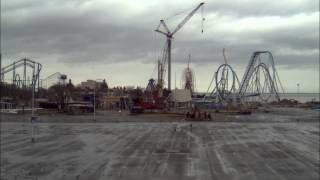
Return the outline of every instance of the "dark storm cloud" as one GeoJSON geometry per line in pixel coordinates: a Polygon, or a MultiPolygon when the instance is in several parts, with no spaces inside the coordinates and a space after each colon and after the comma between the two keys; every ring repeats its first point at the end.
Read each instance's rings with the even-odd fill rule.
{"type": "MultiPolygon", "coordinates": [[[[124,5],[126,3],[116,2],[95,1],[83,0],[79,1],[73,0],[66,1],[60,0],[54,1],[32,0],[23,1],[17,0],[7,0],[2,5],[2,35],[3,53],[5,57],[10,58],[25,54],[39,57],[50,56],[61,62],[69,64],[76,63],[101,62],[108,63],[134,61],[153,63],[156,59],[151,54],[155,53],[155,48],[163,48],[164,38],[160,35],[155,35],[154,30],[160,18],[169,12],[179,11],[179,6],[172,6],[172,2],[146,4],[144,9],[144,3],[124,5]]],[[[318,11],[317,7],[318,1],[309,1],[227,1],[208,1],[205,9],[208,23],[217,19],[210,19],[211,15],[216,14],[223,19],[224,13],[233,21],[229,23],[232,28],[221,29],[225,36],[214,30],[220,26],[218,22],[205,30],[206,39],[201,39],[201,35],[196,35],[192,38],[194,31],[182,30],[174,41],[173,57],[175,62],[184,63],[190,52],[196,59],[194,63],[203,64],[222,60],[221,48],[226,47],[230,52],[235,64],[246,64],[252,52],[256,50],[263,50],[267,49],[273,52],[279,63],[285,66],[294,66],[298,65],[311,66],[315,63],[319,54],[318,48],[319,26],[313,23],[317,22],[311,14],[318,11]],[[256,17],[255,21],[262,21],[269,16],[286,17],[290,23],[279,27],[269,27],[268,31],[263,28],[254,30],[237,30],[237,21],[249,17],[256,17]],[[305,14],[299,24],[295,24],[296,19],[289,17],[305,14]],[[307,18],[304,22],[303,18],[307,18]]],[[[183,2],[175,2],[182,7],[192,7],[196,2],[183,6],[183,2]]],[[[185,27],[192,28],[192,24],[185,27]]]]}
{"type": "Polygon", "coordinates": [[[204,43],[192,43],[186,46],[184,42],[181,42],[176,45],[180,47],[176,49],[175,62],[186,63],[188,59],[188,54],[192,51],[192,62],[196,64],[203,64],[201,65],[218,63],[219,64],[224,63],[222,48],[225,47],[228,61],[231,65],[247,65],[251,56],[254,51],[260,51],[267,50],[273,53],[274,59],[276,64],[286,68],[307,68],[313,66],[318,63],[319,52],[315,50],[309,52],[301,51],[297,49],[292,50],[292,49],[287,50],[279,51],[280,47],[274,44],[265,45],[268,43],[266,43],[262,46],[243,43],[242,45],[236,44],[231,44],[223,46],[224,45],[212,42],[204,43]]]}
{"type": "Polygon", "coordinates": [[[233,14],[239,16],[287,16],[302,13],[310,13],[319,11],[318,6],[319,8],[319,1],[315,0],[285,0],[277,1],[267,0],[269,1],[263,0],[236,0],[232,1],[216,1],[208,2],[207,7],[206,5],[206,10],[214,12],[218,12],[220,14],[233,14]]]}
{"type": "Polygon", "coordinates": [[[24,17],[16,19],[15,17],[9,16],[8,19],[4,18],[3,27],[4,53],[13,54],[17,52],[27,52],[40,55],[53,54],[61,55],[61,61],[68,62],[74,62],[97,61],[111,57],[112,60],[125,59],[129,56],[132,58],[137,58],[143,55],[142,51],[147,51],[148,46],[147,42],[149,41],[151,36],[144,33],[149,31],[139,27],[115,23],[110,20],[102,21],[100,17],[91,12],[84,13],[74,12],[52,12],[40,12],[40,14],[33,13],[29,13],[24,17]]]}

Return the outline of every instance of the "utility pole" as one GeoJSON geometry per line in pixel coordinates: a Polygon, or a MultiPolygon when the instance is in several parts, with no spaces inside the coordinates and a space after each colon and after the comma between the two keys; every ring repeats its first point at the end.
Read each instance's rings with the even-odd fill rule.
{"type": "Polygon", "coordinates": [[[34,127],[35,129],[36,117],[34,115],[34,98],[35,84],[34,77],[35,79],[34,71],[33,71],[32,86],[32,103],[31,101],[32,107],[31,106],[32,110],[31,112],[32,112],[31,120],[32,126],[32,133],[31,142],[35,143],[33,142],[35,142],[34,127]]]}
{"type": "Polygon", "coordinates": [[[187,68],[189,69],[189,67],[191,60],[191,54],[189,54],[188,64],[187,68]]]}
{"type": "MultiPolygon", "coordinates": [[[[2,55],[0,52],[0,87],[1,85],[0,92],[0,102],[2,98],[2,88],[3,90],[2,83],[2,55]]],[[[1,105],[2,106],[1,104],[0,109],[2,109],[1,105]]],[[[1,129],[1,125],[0,127],[1,129]]]]}
{"type": "Polygon", "coordinates": [[[300,85],[301,84],[297,83],[297,99],[301,98],[300,97],[300,85]]]}
{"type": "Polygon", "coordinates": [[[94,109],[94,122],[96,119],[96,115],[95,106],[96,102],[95,104],[95,97],[96,99],[95,94],[96,88],[96,84],[95,82],[94,91],[94,101],[93,99],[94,103],[94,107],[93,105],[94,109]]]}
{"type": "Polygon", "coordinates": [[[2,83],[2,55],[0,52],[0,83],[2,83]]]}
{"type": "Polygon", "coordinates": [[[175,74],[175,86],[174,99],[174,103],[175,111],[177,111],[177,103],[176,100],[177,102],[176,95],[177,97],[176,90],[177,90],[176,83],[176,71],[175,74]]]}
{"type": "Polygon", "coordinates": [[[163,87],[163,71],[162,64],[160,60],[158,60],[158,84],[162,90],[163,87]]]}
{"type": "Polygon", "coordinates": [[[94,117],[93,116],[95,122],[96,119],[96,88],[98,84],[98,81],[104,80],[102,79],[97,79],[95,80],[94,91],[94,96],[93,103],[94,117]]]}

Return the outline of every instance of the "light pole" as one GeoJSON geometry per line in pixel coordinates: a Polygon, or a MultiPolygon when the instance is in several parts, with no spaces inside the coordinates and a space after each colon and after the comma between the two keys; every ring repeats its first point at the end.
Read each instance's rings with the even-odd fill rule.
{"type": "Polygon", "coordinates": [[[175,86],[174,99],[174,103],[175,113],[177,110],[177,103],[176,100],[177,102],[176,98],[177,94],[176,93],[177,88],[176,85],[176,71],[175,74],[175,86]]]}
{"type": "Polygon", "coordinates": [[[95,98],[96,94],[96,87],[98,82],[96,81],[100,81],[103,79],[97,79],[95,80],[94,89],[94,97],[93,102],[94,106],[93,104],[94,116],[94,122],[96,119],[96,106],[95,108],[96,104],[96,99],[95,101],[96,97],[95,98]]]}
{"type": "Polygon", "coordinates": [[[297,99],[299,99],[300,88],[300,84],[298,82],[297,84],[297,99]]]}
{"type": "Polygon", "coordinates": [[[94,104],[93,108],[94,110],[94,122],[96,120],[96,116],[95,105],[95,92],[96,88],[96,84],[95,82],[94,91],[94,100],[93,98],[94,104]]]}
{"type": "Polygon", "coordinates": [[[35,126],[34,128],[36,121],[36,119],[34,115],[34,96],[35,86],[34,75],[33,73],[32,84],[32,100],[31,105],[32,103],[31,107],[32,106],[31,114],[31,118],[32,132],[31,142],[33,142],[34,144],[35,140],[34,130],[35,126]]]}

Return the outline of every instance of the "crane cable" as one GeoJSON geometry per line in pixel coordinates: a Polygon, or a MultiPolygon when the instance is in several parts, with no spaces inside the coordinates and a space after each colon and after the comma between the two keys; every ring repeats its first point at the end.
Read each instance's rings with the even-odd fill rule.
{"type": "MultiPolygon", "coordinates": [[[[187,12],[188,12],[194,8],[192,7],[187,9],[186,9],[178,13],[171,15],[173,16],[169,16],[165,18],[163,19],[165,20],[169,20],[177,16],[185,14],[187,12]]],[[[204,31],[204,23],[205,19],[204,14],[204,6],[205,5],[201,6],[201,33],[205,32],[204,31]]]]}
{"type": "Polygon", "coordinates": [[[205,32],[204,31],[204,20],[205,22],[204,13],[204,6],[201,6],[201,33],[205,32]]]}
{"type": "Polygon", "coordinates": [[[185,14],[187,12],[188,12],[194,8],[193,6],[189,8],[181,11],[178,13],[176,13],[172,15],[165,18],[163,19],[165,20],[169,20],[177,16],[185,14]]]}

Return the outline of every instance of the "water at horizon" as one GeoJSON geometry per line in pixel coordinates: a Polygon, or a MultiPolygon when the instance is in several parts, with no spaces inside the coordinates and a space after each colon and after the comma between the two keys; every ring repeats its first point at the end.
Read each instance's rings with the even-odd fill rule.
{"type": "MultiPolygon", "coordinates": [[[[320,100],[320,94],[318,93],[279,93],[280,99],[293,99],[298,101],[302,103],[313,101],[320,101],[319,98],[320,100]]],[[[204,93],[197,93],[200,94],[206,94],[204,93]]]]}
{"type": "Polygon", "coordinates": [[[319,101],[319,97],[320,95],[319,93],[279,93],[280,99],[294,99],[300,102],[306,102],[315,101],[319,101]]]}

